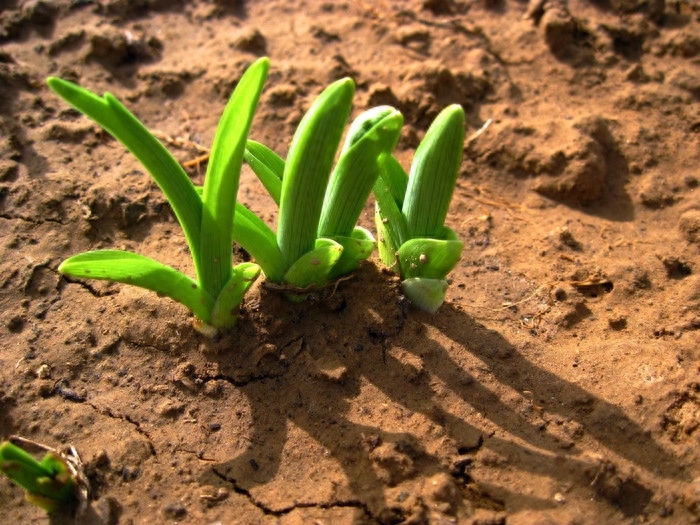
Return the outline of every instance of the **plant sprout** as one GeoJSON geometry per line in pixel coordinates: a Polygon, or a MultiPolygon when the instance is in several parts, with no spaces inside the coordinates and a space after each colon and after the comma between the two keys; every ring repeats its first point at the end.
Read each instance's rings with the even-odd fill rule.
{"type": "Polygon", "coordinates": [[[232,245],[234,234],[235,203],[246,142],[256,107],[269,70],[269,59],[261,58],[252,64],[239,81],[221,117],[214,139],[203,188],[198,192],[181,166],[145,126],[114,97],[107,92],[103,98],[69,82],[56,78],[48,78],[48,85],[63,99],[107,130],[138,159],[154,179],[168,199],[183,230],[192,256],[197,278],[193,279],[177,270],[142,255],[116,250],[90,251],[71,257],[59,266],[59,272],[73,277],[101,279],[135,285],[165,295],[186,306],[194,313],[202,330],[209,333],[235,326],[240,305],[246,292],[260,273],[260,267],[252,262],[232,266],[232,245]]]}
{"type": "MultiPolygon", "coordinates": [[[[364,112],[352,124],[337,163],[331,175],[331,169],[350,110],[354,91],[353,80],[346,78],[335,82],[325,89],[304,116],[294,136],[286,161],[260,143],[248,140],[245,158],[279,207],[278,229],[276,234],[258,217],[241,205],[237,206],[234,239],[253,256],[271,282],[286,286],[292,291],[324,286],[356,269],[360,261],[369,257],[376,244],[370,232],[355,225],[374,184],[397,143],[403,121],[402,115],[394,108],[383,106],[364,112]]],[[[304,298],[298,294],[292,294],[291,298],[304,298]]]]}
{"type": "Polygon", "coordinates": [[[402,290],[406,297],[419,308],[434,314],[443,302],[448,285],[446,277],[460,259],[463,245],[454,231],[444,225],[460,167],[465,136],[464,125],[464,112],[460,105],[450,105],[436,117],[416,151],[408,177],[396,158],[391,156],[374,187],[376,202],[375,216],[379,240],[379,253],[383,262],[398,273],[402,280],[402,290]]]}
{"type": "Polygon", "coordinates": [[[0,444],[0,471],[18,485],[26,490],[25,497],[27,501],[45,510],[49,513],[54,513],[75,503],[79,504],[78,512],[82,512],[87,504],[87,483],[82,471],[82,464],[78,455],[73,447],[69,447],[70,455],[55,450],[45,446],[13,435],[11,440],[19,443],[33,445],[48,452],[40,462],[20,447],[9,441],[0,444]]]}

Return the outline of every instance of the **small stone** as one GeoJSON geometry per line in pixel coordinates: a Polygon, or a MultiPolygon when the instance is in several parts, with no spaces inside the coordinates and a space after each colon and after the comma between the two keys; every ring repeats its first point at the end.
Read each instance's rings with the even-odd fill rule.
{"type": "Polygon", "coordinates": [[[627,327],[627,318],[623,315],[618,315],[608,318],[608,325],[614,330],[621,330],[627,327]]]}
{"type": "Polygon", "coordinates": [[[163,513],[166,518],[171,519],[181,519],[187,515],[187,510],[182,503],[173,503],[166,505],[163,509],[163,513]]]}
{"type": "Polygon", "coordinates": [[[51,375],[51,369],[49,365],[47,364],[43,364],[37,369],[36,374],[39,379],[50,379],[51,375]]]}
{"type": "Polygon", "coordinates": [[[158,414],[163,417],[174,417],[183,412],[185,406],[183,403],[171,400],[164,400],[159,406],[157,410],[158,414]]]}
{"type": "Polygon", "coordinates": [[[347,375],[348,371],[346,366],[341,365],[339,366],[320,366],[314,371],[313,375],[316,377],[321,378],[337,383],[342,383],[345,379],[347,375]]]}
{"type": "Polygon", "coordinates": [[[692,209],[683,213],[680,217],[678,223],[678,228],[686,241],[693,243],[700,243],[700,210],[692,209]]]}

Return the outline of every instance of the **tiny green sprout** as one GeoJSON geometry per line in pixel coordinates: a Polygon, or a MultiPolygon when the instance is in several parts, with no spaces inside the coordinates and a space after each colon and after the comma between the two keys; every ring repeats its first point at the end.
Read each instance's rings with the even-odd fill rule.
{"type": "Polygon", "coordinates": [[[9,441],[1,442],[0,447],[0,471],[18,485],[24,488],[27,501],[43,509],[49,513],[54,513],[74,505],[78,505],[78,512],[83,512],[87,502],[87,483],[82,472],[82,465],[78,456],[74,449],[70,447],[70,455],[63,453],[42,445],[17,437],[12,437],[11,440],[24,444],[30,444],[48,451],[41,461],[37,461],[34,457],[18,446],[9,441]]]}
{"type": "Polygon", "coordinates": [[[376,211],[375,216],[379,239],[379,251],[382,261],[401,276],[403,293],[415,306],[434,314],[443,303],[448,285],[446,277],[460,259],[463,245],[454,231],[444,225],[460,167],[465,136],[464,123],[464,112],[460,105],[451,105],[443,110],[436,118],[416,151],[408,177],[396,158],[390,157],[373,189],[376,201],[376,211]]]}
{"type": "Polygon", "coordinates": [[[239,307],[245,294],[260,273],[260,267],[249,262],[232,267],[232,251],[236,198],[246,142],[256,107],[269,70],[269,59],[261,58],[250,66],[239,81],[222,115],[215,135],[203,189],[197,190],[182,167],[150,131],[110,93],[100,97],[72,83],[53,77],[48,79],[49,86],[63,99],[107,130],[139,160],[163,191],[183,229],[192,256],[197,278],[193,279],[177,270],[147,257],[125,251],[111,250],[90,251],[71,257],[59,266],[59,272],[73,277],[109,280],[139,286],[167,296],[189,308],[194,314],[202,331],[208,333],[236,326],[239,307]]]}
{"type": "MultiPolygon", "coordinates": [[[[300,123],[292,141],[286,161],[262,144],[249,140],[244,157],[280,208],[276,234],[254,214],[240,204],[236,211],[236,230],[233,238],[254,257],[270,282],[296,292],[313,287],[323,287],[355,270],[361,261],[368,258],[377,244],[370,232],[356,224],[373,186],[397,143],[404,119],[396,109],[386,106],[374,108],[363,113],[352,124],[334,169],[333,163],[351,107],[354,91],[353,80],[347,78],[336,81],[326,88],[312,105],[300,123]]],[[[303,299],[303,293],[290,294],[291,299],[303,299]]]]}

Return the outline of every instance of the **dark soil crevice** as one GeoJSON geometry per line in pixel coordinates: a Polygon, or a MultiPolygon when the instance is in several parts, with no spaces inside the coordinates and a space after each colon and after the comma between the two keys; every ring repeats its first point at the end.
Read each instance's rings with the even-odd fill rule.
{"type": "Polygon", "coordinates": [[[343,508],[355,508],[361,510],[371,520],[376,523],[380,523],[370,512],[367,506],[358,500],[338,501],[330,503],[299,503],[282,509],[276,510],[271,509],[255,499],[249,491],[239,486],[235,479],[228,477],[214,468],[213,473],[223,481],[230,485],[233,491],[244,496],[255,506],[261,510],[267,515],[278,517],[286,515],[296,509],[305,508],[318,508],[322,509],[343,508]]]}
{"type": "Polygon", "coordinates": [[[92,403],[86,400],[86,404],[100,414],[105,415],[113,419],[126,422],[132,425],[138,434],[146,438],[152,457],[158,457],[158,456],[154,440],[150,433],[143,429],[140,423],[128,415],[124,414],[118,414],[108,407],[100,406],[92,403]]]}

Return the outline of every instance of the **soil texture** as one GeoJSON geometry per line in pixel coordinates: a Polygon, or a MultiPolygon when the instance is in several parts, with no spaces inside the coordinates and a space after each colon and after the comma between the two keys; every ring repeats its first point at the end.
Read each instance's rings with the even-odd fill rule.
{"type": "MultiPolygon", "coordinates": [[[[72,444],[82,457],[91,488],[89,507],[80,524],[332,524],[464,523],[469,525],[699,523],[700,513],[700,4],[694,0],[407,0],[403,1],[239,0],[5,0],[0,7],[0,438],[16,434],[56,448],[72,444]],[[237,330],[214,341],[198,333],[186,308],[145,290],[106,282],[65,279],[56,270],[62,259],[89,249],[114,248],[141,253],[194,275],[184,236],[160,190],[124,147],[54,95],[44,81],[50,75],[72,80],[97,93],[111,92],[157,133],[198,184],[206,170],[198,146],[209,146],[225,103],[245,68],[259,56],[270,56],[272,68],[250,136],[285,156],[297,124],[315,96],[333,80],[349,75],[358,83],[353,116],[374,105],[390,104],[404,112],[406,124],[396,154],[406,168],[432,119],[448,104],[460,103],[467,113],[467,137],[491,119],[483,135],[465,143],[464,161],[447,222],[466,243],[462,259],[451,275],[447,301],[432,317],[415,309],[401,297],[398,282],[375,255],[329,298],[294,304],[258,282],[245,300],[237,330]]],[[[45,513],[24,501],[22,490],[3,478],[0,482],[1,523],[48,523],[45,513]]],[[[277,208],[246,166],[238,198],[274,227],[277,208]]],[[[372,201],[360,221],[374,232],[372,201]]],[[[52,516],[50,523],[74,523],[75,516],[52,516]]],[[[237,261],[248,256],[235,247],[237,261]]]]}

